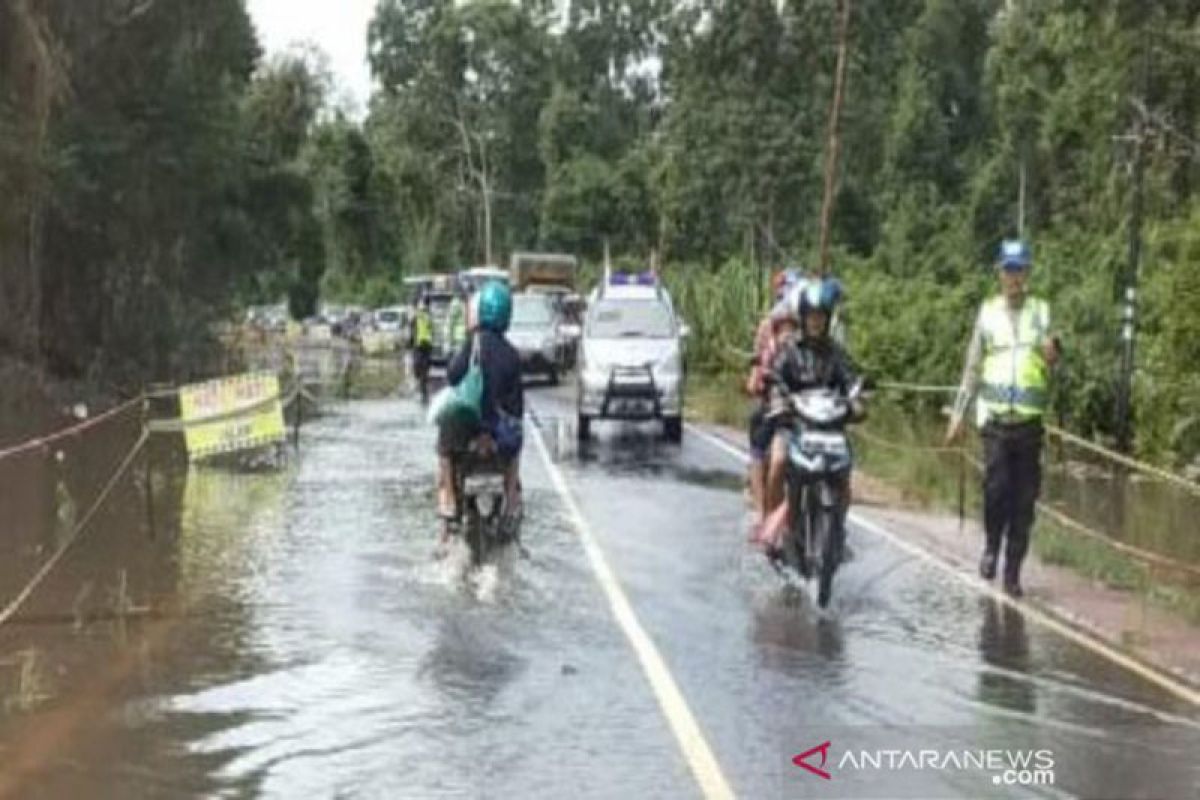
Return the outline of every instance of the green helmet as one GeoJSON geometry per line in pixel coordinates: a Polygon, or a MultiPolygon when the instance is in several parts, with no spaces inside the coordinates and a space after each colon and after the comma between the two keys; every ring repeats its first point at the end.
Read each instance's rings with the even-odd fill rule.
{"type": "Polygon", "coordinates": [[[477,307],[478,323],[481,328],[488,329],[498,333],[506,332],[510,323],[512,312],[512,298],[510,288],[504,283],[497,280],[490,280],[483,285],[478,293],[477,307]]]}

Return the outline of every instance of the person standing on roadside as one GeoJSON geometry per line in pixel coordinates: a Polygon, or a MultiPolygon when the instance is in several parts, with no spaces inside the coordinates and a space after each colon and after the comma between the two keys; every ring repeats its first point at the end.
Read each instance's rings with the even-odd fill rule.
{"type": "Polygon", "coordinates": [[[432,359],[433,343],[433,322],[430,310],[430,303],[427,296],[421,296],[410,325],[409,344],[411,349],[413,374],[418,386],[418,391],[422,405],[428,402],[429,371],[432,359]]]}
{"type": "Polygon", "coordinates": [[[976,396],[976,420],[981,432],[985,453],[984,500],[985,547],[978,570],[986,581],[995,578],[1001,545],[1005,544],[1003,579],[1005,592],[1014,597],[1022,597],[1021,568],[1027,550],[1041,483],[1041,452],[1043,440],[1043,419],[1047,405],[1052,370],[1061,355],[1061,341],[1051,333],[1049,303],[1026,293],[1032,257],[1028,244],[1020,239],[1002,241],[997,264],[1001,292],[981,305],[969,346],[964,371],[946,435],[948,445],[958,440],[968,406],[976,396]]]}

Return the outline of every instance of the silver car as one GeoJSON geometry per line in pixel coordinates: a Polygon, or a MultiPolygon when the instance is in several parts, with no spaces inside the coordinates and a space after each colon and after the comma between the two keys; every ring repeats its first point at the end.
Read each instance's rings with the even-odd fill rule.
{"type": "Polygon", "coordinates": [[[523,373],[544,374],[552,385],[558,383],[560,375],[568,369],[567,356],[572,332],[566,324],[558,307],[548,295],[535,293],[519,293],[513,296],[513,311],[507,338],[520,354],[523,373]]]}
{"type": "Polygon", "coordinates": [[[581,440],[589,439],[591,422],[596,419],[637,420],[663,420],[665,438],[673,442],[681,442],[685,378],[682,342],[688,331],[676,316],[666,292],[622,290],[598,293],[586,316],[580,353],[577,401],[578,435],[581,440]]]}

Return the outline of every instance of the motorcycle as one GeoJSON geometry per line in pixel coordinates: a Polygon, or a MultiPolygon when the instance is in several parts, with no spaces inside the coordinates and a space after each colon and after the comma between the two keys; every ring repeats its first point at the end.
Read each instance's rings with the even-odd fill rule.
{"type": "Polygon", "coordinates": [[[453,459],[451,467],[456,499],[456,529],[464,538],[468,548],[472,568],[485,564],[493,552],[508,544],[519,543],[519,512],[509,509],[506,499],[504,465],[493,456],[482,451],[476,441],[467,452],[453,459]]]}
{"type": "Polygon", "coordinates": [[[834,575],[843,558],[846,534],[844,509],[854,457],[845,429],[853,419],[853,404],[863,393],[863,384],[860,380],[845,397],[830,389],[810,389],[788,395],[782,423],[790,429],[785,477],[789,516],[778,556],[779,561],[806,580],[816,576],[818,581],[818,607],[825,608],[830,602],[834,575]]]}

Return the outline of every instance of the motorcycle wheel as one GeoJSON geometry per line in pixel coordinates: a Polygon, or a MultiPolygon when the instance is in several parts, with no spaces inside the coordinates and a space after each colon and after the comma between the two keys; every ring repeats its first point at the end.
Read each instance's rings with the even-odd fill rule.
{"type": "Polygon", "coordinates": [[[810,515],[807,508],[809,493],[789,481],[788,496],[791,518],[789,522],[788,533],[783,542],[783,560],[801,577],[807,579],[810,575],[808,558],[805,551],[806,525],[810,515]]]}
{"type": "Polygon", "coordinates": [[[836,512],[831,509],[821,508],[817,515],[817,537],[821,561],[819,570],[818,603],[819,608],[826,608],[831,600],[833,577],[840,563],[842,554],[843,532],[836,529],[834,519],[836,512]]]}
{"type": "Polygon", "coordinates": [[[466,502],[465,515],[465,534],[472,566],[477,568],[482,565],[486,552],[486,538],[483,521],[473,498],[466,502]]]}

